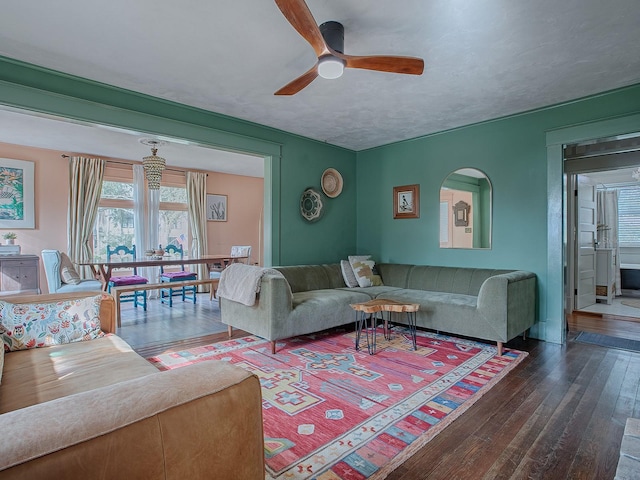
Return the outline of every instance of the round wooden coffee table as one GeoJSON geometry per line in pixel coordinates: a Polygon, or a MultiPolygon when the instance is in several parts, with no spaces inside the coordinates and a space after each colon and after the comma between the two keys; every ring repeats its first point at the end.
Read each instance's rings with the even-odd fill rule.
{"type": "Polygon", "coordinates": [[[368,353],[372,355],[376,352],[376,340],[377,314],[381,311],[381,319],[384,323],[384,334],[386,339],[390,339],[388,323],[392,313],[406,313],[406,316],[414,350],[417,350],[416,337],[416,313],[419,308],[419,304],[415,303],[406,303],[388,299],[374,299],[369,301],[349,305],[356,311],[356,333],[355,346],[356,350],[361,349],[359,345],[363,327],[366,335],[368,353]],[[384,318],[384,312],[389,312],[388,318],[384,318]],[[371,342],[369,339],[369,330],[371,330],[371,342]],[[366,324],[369,319],[369,326],[366,324]]]}

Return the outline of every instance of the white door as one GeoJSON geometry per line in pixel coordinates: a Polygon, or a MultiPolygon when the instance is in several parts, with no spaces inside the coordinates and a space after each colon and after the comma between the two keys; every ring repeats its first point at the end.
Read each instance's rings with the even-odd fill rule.
{"type": "Polygon", "coordinates": [[[576,285],[575,310],[581,309],[596,303],[596,256],[595,251],[597,224],[596,193],[596,185],[587,177],[583,175],[577,175],[577,196],[576,200],[577,212],[576,253],[577,251],[576,285]]]}

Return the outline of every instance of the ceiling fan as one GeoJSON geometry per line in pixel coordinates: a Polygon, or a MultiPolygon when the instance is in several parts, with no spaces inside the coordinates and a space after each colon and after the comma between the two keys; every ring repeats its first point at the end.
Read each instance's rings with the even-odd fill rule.
{"type": "Polygon", "coordinates": [[[326,22],[318,26],[304,0],[274,0],[285,17],[294,28],[313,48],[318,58],[317,62],[310,70],[278,90],[274,95],[294,95],[310,84],[319,75],[324,78],[337,78],[341,76],[344,68],[355,68],[405,74],[422,75],[424,68],[424,61],[420,58],[400,56],[355,56],[343,54],[344,40],[344,29],[343,25],[335,21],[326,22]]]}

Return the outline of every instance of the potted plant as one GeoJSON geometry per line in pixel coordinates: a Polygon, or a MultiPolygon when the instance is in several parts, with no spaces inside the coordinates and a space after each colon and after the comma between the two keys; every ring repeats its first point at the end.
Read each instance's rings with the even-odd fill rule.
{"type": "Polygon", "coordinates": [[[15,242],[16,237],[17,239],[17,234],[13,232],[8,232],[3,235],[3,237],[6,245],[13,245],[15,242]]]}

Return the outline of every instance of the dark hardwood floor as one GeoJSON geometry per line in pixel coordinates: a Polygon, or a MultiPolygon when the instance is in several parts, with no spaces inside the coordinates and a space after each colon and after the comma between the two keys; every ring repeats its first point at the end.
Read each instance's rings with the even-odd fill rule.
{"type": "MultiPolygon", "coordinates": [[[[506,346],[529,352],[528,357],[466,412],[387,477],[391,480],[412,479],[582,479],[606,480],[614,478],[626,419],[632,417],[640,418],[640,353],[583,344],[573,341],[580,330],[640,340],[640,320],[626,317],[604,317],[592,314],[573,314],[568,316],[568,340],[565,346],[529,339],[516,338],[506,346]]],[[[162,306],[160,310],[151,305],[148,316],[158,315],[158,319],[146,319],[139,313],[124,313],[122,331],[136,343],[135,349],[145,357],[168,351],[174,351],[227,339],[226,326],[220,323],[217,302],[211,302],[203,295],[196,306],[177,302],[169,313],[169,307],[162,306]],[[157,325],[187,334],[180,340],[152,336],[145,342],[146,333],[128,333],[127,325],[141,325],[150,334],[157,325]]],[[[245,335],[240,331],[234,331],[234,337],[245,335]]]]}
{"type": "MultiPolygon", "coordinates": [[[[597,314],[583,313],[577,314],[575,313],[567,317],[570,331],[587,331],[600,334],[631,339],[640,341],[640,318],[629,317],[608,315],[604,316],[597,314]]],[[[638,311],[640,316],[640,308],[638,311]]]]}

